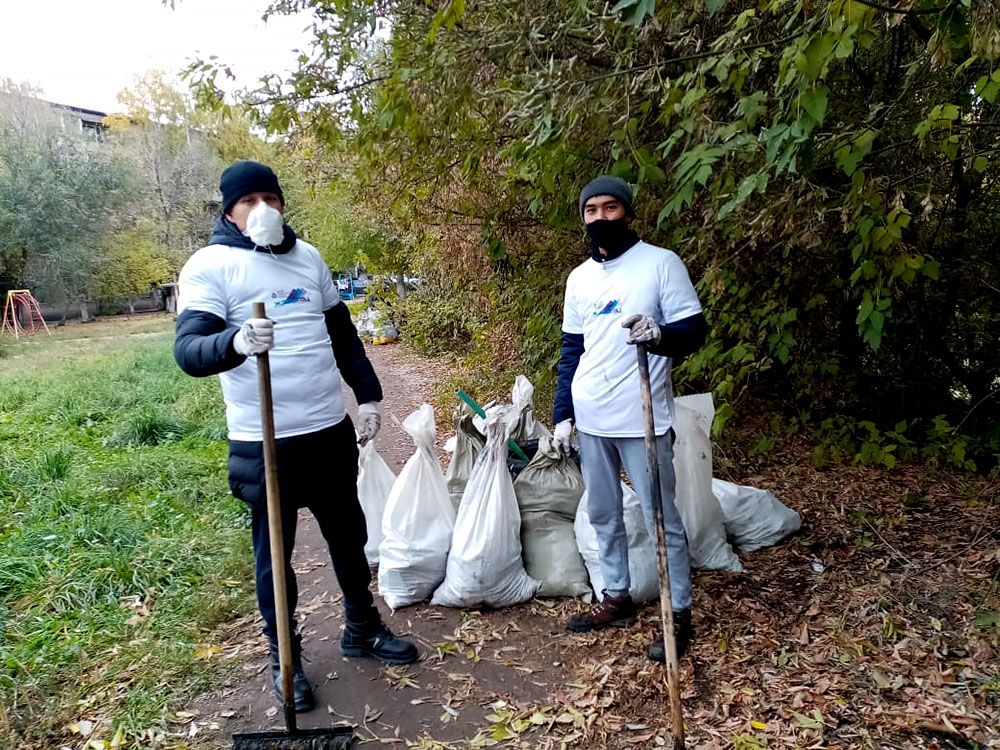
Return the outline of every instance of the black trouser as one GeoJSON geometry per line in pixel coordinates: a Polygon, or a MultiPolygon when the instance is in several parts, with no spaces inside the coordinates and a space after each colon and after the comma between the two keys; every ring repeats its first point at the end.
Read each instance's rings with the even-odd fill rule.
{"type": "MultiPolygon", "coordinates": [[[[358,451],[352,421],[346,417],[339,424],[315,433],[277,440],[276,448],[281,498],[288,608],[291,620],[290,629],[295,632],[294,614],[298,595],[296,579],[291,566],[299,508],[307,507],[316,519],[328,547],[336,576],[343,594],[347,622],[361,626],[376,622],[378,617],[370,590],[371,574],[364,551],[367,535],[366,521],[357,495],[358,451]]],[[[239,482],[240,467],[233,464],[246,459],[246,444],[231,440],[230,477],[234,493],[253,507],[252,527],[258,607],[265,623],[264,632],[272,646],[276,646],[277,628],[268,524],[261,460],[260,489],[239,482]]]]}

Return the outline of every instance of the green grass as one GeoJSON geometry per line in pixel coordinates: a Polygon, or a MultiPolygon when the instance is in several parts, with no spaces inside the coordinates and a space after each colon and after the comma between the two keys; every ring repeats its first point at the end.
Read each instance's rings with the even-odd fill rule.
{"type": "Polygon", "coordinates": [[[0,365],[0,746],[41,748],[80,744],[65,727],[81,718],[96,723],[92,739],[123,733],[122,747],[142,747],[141,732],[162,726],[165,715],[212,680],[213,665],[196,659],[195,651],[213,625],[253,610],[247,511],[227,493],[224,413],[217,380],[188,378],[172,360],[172,325],[167,317],[76,326],[16,343],[5,340],[0,365]]]}

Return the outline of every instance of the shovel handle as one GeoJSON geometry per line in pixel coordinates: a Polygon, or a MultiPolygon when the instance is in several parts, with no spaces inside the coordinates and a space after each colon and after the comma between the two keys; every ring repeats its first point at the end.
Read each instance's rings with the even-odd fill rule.
{"type": "MultiPolygon", "coordinates": [[[[291,733],[297,732],[294,698],[290,622],[287,598],[287,589],[282,522],[277,463],[273,404],[268,352],[256,355],[261,415],[267,510],[273,584],[275,601],[277,634],[284,715],[287,731],[291,733]]],[[[252,309],[254,317],[267,318],[265,302],[255,302],[252,309]]]]}
{"type": "Polygon", "coordinates": [[[685,747],[683,715],[679,685],[679,666],[674,631],[669,566],[667,561],[659,467],[647,349],[643,344],[636,344],[636,350],[642,403],[645,420],[645,444],[647,456],[647,470],[650,485],[656,531],[657,562],[660,586],[661,621],[667,670],[668,691],[671,708],[673,747],[677,750],[685,747]]]}

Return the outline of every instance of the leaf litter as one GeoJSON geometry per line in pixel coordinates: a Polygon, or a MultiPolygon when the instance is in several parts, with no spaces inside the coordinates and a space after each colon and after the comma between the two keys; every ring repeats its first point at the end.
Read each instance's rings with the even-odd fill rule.
{"type": "MultiPolygon", "coordinates": [[[[771,489],[804,516],[804,531],[784,544],[743,557],[746,573],[696,572],[694,609],[697,634],[689,655],[680,663],[686,726],[690,747],[905,747],[968,748],[1000,746],[1000,503],[1000,482],[919,466],[897,466],[894,471],[841,466],[829,472],[809,466],[805,446],[782,466],[778,460],[743,482],[771,489]],[[919,503],[905,501],[916,494],[925,500],[919,503]]],[[[649,603],[634,627],[592,633],[559,635],[569,642],[566,679],[540,702],[486,694],[481,685],[466,698],[490,707],[485,726],[465,746],[582,747],[651,747],[669,743],[670,734],[667,685],[663,668],[648,661],[643,652],[658,627],[658,605],[649,603]]],[[[461,626],[439,646],[438,664],[457,658],[532,666],[525,618],[562,619],[585,604],[567,601],[536,601],[516,609],[522,625],[496,627],[505,613],[468,613],[461,626]]]]}

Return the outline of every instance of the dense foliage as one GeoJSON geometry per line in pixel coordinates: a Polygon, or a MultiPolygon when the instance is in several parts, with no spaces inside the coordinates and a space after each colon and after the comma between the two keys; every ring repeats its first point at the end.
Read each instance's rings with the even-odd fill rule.
{"type": "MultiPolygon", "coordinates": [[[[963,434],[977,437],[980,456],[992,465],[998,448],[1000,352],[993,342],[1000,318],[1000,276],[995,249],[1000,202],[996,153],[1000,146],[1000,11],[987,0],[904,0],[897,5],[857,0],[755,2],[622,0],[613,6],[565,0],[536,2],[278,0],[271,12],[313,11],[315,46],[289,80],[270,79],[247,97],[272,130],[311,134],[342,150],[354,168],[356,214],[373,213],[395,234],[413,237],[407,262],[432,279],[412,303],[452,311],[456,343],[507,360],[549,382],[556,357],[562,282],[583,249],[575,203],[580,186],[598,172],[613,172],[637,184],[638,225],[647,239],[677,250],[693,272],[712,325],[712,339],[680,372],[690,387],[714,389],[723,422],[747,395],[778,401],[791,416],[818,425],[848,448],[865,435],[905,451],[928,441],[949,443],[955,461],[965,461],[963,434]]],[[[191,71],[208,93],[217,69],[205,64],[191,71]]],[[[873,458],[892,463],[892,449],[873,458]]]]}
{"type": "Polygon", "coordinates": [[[198,113],[189,97],[171,86],[162,73],[153,72],[119,95],[124,111],[106,117],[99,135],[84,135],[73,115],[42,100],[40,92],[8,82],[0,82],[0,294],[11,288],[31,288],[41,301],[64,309],[89,302],[123,302],[148,293],[154,284],[171,281],[187,257],[205,242],[216,212],[221,143],[231,144],[243,153],[254,141],[247,120],[223,123],[217,115],[198,113]]]}

